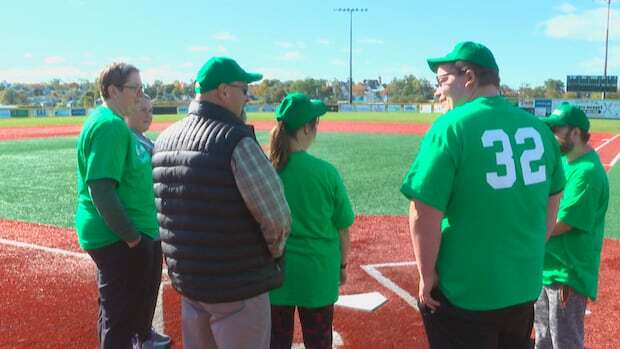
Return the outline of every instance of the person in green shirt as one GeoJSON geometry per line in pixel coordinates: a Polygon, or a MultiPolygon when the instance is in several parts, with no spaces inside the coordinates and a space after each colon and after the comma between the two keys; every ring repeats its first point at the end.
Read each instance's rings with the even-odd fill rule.
{"type": "Polygon", "coordinates": [[[418,303],[431,348],[525,348],[529,346],[533,319],[533,304],[540,293],[545,241],[555,219],[561,192],[565,183],[559,147],[548,127],[534,116],[517,108],[499,94],[499,69],[492,53],[486,46],[473,42],[461,42],[446,56],[427,60],[432,71],[436,73],[438,86],[435,95],[448,111],[437,119],[423,139],[419,152],[403,180],[401,191],[410,201],[410,229],[419,277],[418,303]]]}
{"type": "Polygon", "coordinates": [[[577,107],[564,102],[544,121],[552,128],[563,154],[563,164],[567,179],[564,194],[561,200],[557,220],[546,246],[542,280],[544,287],[535,305],[536,348],[584,348],[584,318],[588,298],[595,300],[597,293],[600,258],[604,234],[604,224],[609,198],[609,188],[607,174],[596,151],[589,144],[589,120],[583,111],[577,107]]]}
{"type": "Polygon", "coordinates": [[[272,132],[270,142],[270,158],[283,183],[286,199],[291,210],[292,222],[290,236],[286,242],[284,256],[284,282],[282,287],[272,290],[270,294],[272,323],[271,348],[291,348],[293,336],[294,313],[297,308],[301,324],[305,346],[309,348],[332,348],[333,305],[337,300],[339,286],[346,281],[346,270],[349,247],[349,227],[354,223],[354,215],[346,189],[336,168],[329,163],[306,152],[316,138],[319,117],[327,112],[325,104],[319,100],[311,100],[303,94],[294,92],[287,95],[276,110],[277,125],[272,132]]]}
{"type": "Polygon", "coordinates": [[[93,111],[85,121],[77,142],[77,192],[76,229],[80,246],[86,250],[96,264],[99,296],[99,310],[98,331],[101,348],[126,349],[146,339],[151,328],[150,301],[157,291],[151,278],[161,278],[161,273],[151,272],[154,267],[153,241],[158,235],[150,154],[142,149],[122,116],[135,114],[136,104],[142,93],[142,84],[138,69],[131,65],[123,63],[114,63],[104,68],[98,78],[99,89],[104,103],[93,111]]]}
{"type": "MultiPolygon", "coordinates": [[[[125,120],[136,139],[136,151],[140,153],[149,153],[149,163],[153,152],[154,144],[145,134],[152,124],[153,118],[153,107],[150,97],[143,93],[138,100],[133,114],[126,115],[125,120]]],[[[156,292],[149,293],[144,297],[150,297],[150,307],[145,308],[146,313],[145,322],[152,324],[154,313],[156,308],[158,292],[160,287],[163,259],[160,236],[154,240],[153,249],[153,267],[149,272],[153,273],[153,277],[149,279],[153,282],[152,287],[156,292]]],[[[168,348],[171,343],[171,338],[164,334],[158,332],[151,326],[148,336],[142,344],[144,349],[168,348]]]]}

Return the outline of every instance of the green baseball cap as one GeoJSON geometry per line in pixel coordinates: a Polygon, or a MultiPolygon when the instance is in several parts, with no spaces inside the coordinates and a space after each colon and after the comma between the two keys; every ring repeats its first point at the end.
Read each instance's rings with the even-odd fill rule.
{"type": "Polygon", "coordinates": [[[439,65],[457,61],[467,61],[492,70],[499,72],[499,69],[492,53],[487,47],[479,43],[468,41],[458,43],[450,53],[443,57],[426,59],[431,70],[436,73],[439,65]]]}
{"type": "Polygon", "coordinates": [[[276,121],[283,121],[285,128],[292,131],[300,128],[307,123],[320,116],[326,113],[327,109],[325,104],[320,100],[312,100],[302,93],[298,92],[291,92],[282,101],[276,110],[276,121]]]}
{"type": "Polygon", "coordinates": [[[235,60],[227,57],[213,57],[206,62],[199,71],[196,78],[195,87],[195,91],[197,94],[207,92],[217,88],[221,83],[230,83],[236,81],[243,81],[249,83],[261,80],[263,75],[259,73],[253,73],[247,72],[241,68],[235,60]]]}
{"type": "Polygon", "coordinates": [[[589,131],[590,125],[589,120],[584,112],[578,107],[565,102],[559,105],[547,118],[542,120],[551,127],[560,127],[567,126],[576,127],[581,129],[585,131],[589,131]]]}

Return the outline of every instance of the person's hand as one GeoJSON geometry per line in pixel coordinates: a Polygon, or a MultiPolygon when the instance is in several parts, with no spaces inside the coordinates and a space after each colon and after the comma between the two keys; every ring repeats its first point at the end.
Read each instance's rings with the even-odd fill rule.
{"type": "Polygon", "coordinates": [[[427,275],[421,278],[419,284],[419,302],[427,307],[431,309],[431,311],[435,311],[440,304],[439,302],[431,297],[431,291],[437,286],[438,280],[436,271],[433,271],[431,275],[427,275]]]}
{"type": "Polygon", "coordinates": [[[340,284],[341,286],[345,284],[347,280],[347,276],[346,267],[340,269],[340,284]]]}
{"type": "Polygon", "coordinates": [[[562,307],[566,307],[568,303],[569,299],[572,294],[573,291],[571,287],[567,285],[562,285],[560,288],[560,300],[562,307]]]}
{"type": "Polygon", "coordinates": [[[126,242],[129,247],[129,248],[133,248],[138,245],[141,241],[142,240],[142,236],[140,234],[137,240],[126,242]]]}

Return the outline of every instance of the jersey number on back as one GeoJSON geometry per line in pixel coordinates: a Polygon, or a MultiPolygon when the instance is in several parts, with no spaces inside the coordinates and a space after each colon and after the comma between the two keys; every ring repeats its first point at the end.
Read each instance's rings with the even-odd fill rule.
{"type": "MultiPolygon", "coordinates": [[[[511,145],[508,134],[503,130],[497,129],[485,131],[482,136],[482,143],[485,148],[491,147],[497,142],[501,143],[502,150],[496,153],[496,162],[498,166],[504,166],[506,170],[504,175],[500,175],[496,172],[486,172],[486,178],[487,182],[493,189],[503,189],[512,187],[516,181],[516,168],[511,145]]],[[[540,134],[533,128],[527,127],[525,128],[519,128],[515,133],[514,138],[517,144],[524,144],[526,139],[531,139],[534,143],[534,148],[524,151],[520,158],[523,180],[525,185],[530,185],[542,182],[546,180],[546,170],[545,165],[539,166],[537,170],[533,171],[531,167],[531,163],[542,158],[544,151],[543,143],[540,134]]]]}

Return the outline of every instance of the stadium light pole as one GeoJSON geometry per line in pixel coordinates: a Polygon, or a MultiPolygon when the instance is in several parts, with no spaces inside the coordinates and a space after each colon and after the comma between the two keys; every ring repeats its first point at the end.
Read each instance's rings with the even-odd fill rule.
{"type": "Polygon", "coordinates": [[[366,8],[337,8],[333,10],[336,12],[345,12],[349,13],[350,17],[350,28],[349,42],[350,46],[349,59],[349,104],[353,104],[353,97],[352,88],[353,84],[352,75],[352,25],[353,12],[366,12],[369,10],[366,8]]]}
{"type": "MultiPolygon", "coordinates": [[[[611,0],[606,0],[607,4],[607,17],[606,28],[605,49],[604,70],[604,83],[606,83],[607,77],[608,52],[608,42],[609,32],[610,14],[610,10],[611,0]]],[[[602,91],[602,99],[605,99],[606,94],[605,91],[602,91]]]]}

